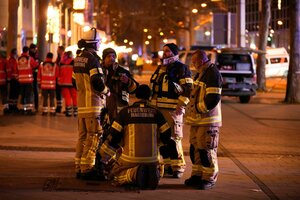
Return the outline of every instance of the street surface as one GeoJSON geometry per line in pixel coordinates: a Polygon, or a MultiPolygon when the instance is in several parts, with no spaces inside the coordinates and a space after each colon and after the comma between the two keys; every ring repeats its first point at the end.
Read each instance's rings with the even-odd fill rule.
{"type": "MultiPolygon", "coordinates": [[[[187,167],[184,177],[180,179],[162,178],[157,190],[140,191],[135,188],[117,188],[110,185],[106,182],[75,180],[74,165],[75,146],[77,138],[77,118],[66,118],[62,113],[54,117],[38,115],[32,116],[10,115],[0,116],[0,200],[56,200],[75,199],[102,200],[109,199],[118,200],[141,199],[145,200],[161,199],[165,200],[216,199],[300,199],[300,137],[299,133],[300,125],[300,105],[287,105],[282,103],[285,94],[283,85],[285,80],[277,79],[268,85],[269,91],[265,93],[259,93],[251,99],[249,104],[240,104],[237,98],[224,97],[222,101],[223,125],[221,129],[218,155],[219,161],[220,174],[215,188],[207,191],[196,190],[184,186],[184,180],[190,176],[191,170],[191,164],[188,154],[189,144],[188,140],[189,134],[189,126],[184,126],[184,134],[183,145],[187,167]]],[[[149,75],[135,77],[138,81],[147,83],[149,75]]]]}

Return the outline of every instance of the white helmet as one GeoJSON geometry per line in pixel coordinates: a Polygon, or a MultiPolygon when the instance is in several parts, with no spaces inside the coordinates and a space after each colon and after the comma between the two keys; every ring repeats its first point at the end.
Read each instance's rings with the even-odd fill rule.
{"type": "Polygon", "coordinates": [[[100,41],[101,40],[100,37],[99,33],[97,32],[96,28],[91,28],[89,31],[83,32],[83,36],[82,39],[85,40],[86,43],[96,43],[100,41]]]}

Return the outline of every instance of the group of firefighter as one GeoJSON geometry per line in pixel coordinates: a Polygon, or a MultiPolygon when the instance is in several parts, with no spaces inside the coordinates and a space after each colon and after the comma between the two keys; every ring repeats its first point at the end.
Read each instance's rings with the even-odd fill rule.
{"type": "Polygon", "coordinates": [[[43,62],[39,62],[37,48],[35,44],[31,44],[30,46],[24,46],[21,54],[18,58],[17,50],[15,48],[11,50],[9,58],[7,60],[3,55],[0,59],[0,86],[3,114],[18,113],[28,115],[37,114],[39,107],[39,94],[41,93],[43,102],[42,103],[42,115],[47,115],[48,113],[52,116],[62,112],[62,103],[64,98],[65,106],[65,115],[69,117],[74,115],[77,116],[77,93],[73,70],[74,59],[71,51],[65,52],[65,48],[63,46],[59,46],[57,50],[57,57],[54,61],[53,53],[49,52],[43,62]],[[42,92],[38,92],[40,88],[42,92]]]}
{"type": "Polygon", "coordinates": [[[195,51],[192,57],[192,63],[197,71],[193,78],[188,66],[179,61],[177,46],[173,43],[169,43],[163,46],[163,52],[162,63],[157,68],[151,77],[149,85],[139,84],[131,75],[127,69],[116,62],[117,53],[111,48],[103,49],[102,60],[97,54],[101,42],[101,38],[94,27],[88,31],[83,33],[82,39],[78,41],[79,52],[74,60],[74,66],[73,70],[77,88],[78,122],[78,141],[76,147],[75,165],[76,177],[85,180],[108,180],[117,186],[133,184],[142,189],[156,189],[160,178],[167,176],[181,179],[186,167],[182,146],[183,128],[184,123],[190,125],[189,139],[190,143],[190,158],[192,162],[192,170],[191,177],[185,180],[185,185],[200,189],[209,189],[215,186],[219,171],[218,167],[217,152],[219,137],[219,128],[222,122],[221,115],[221,92],[222,78],[215,65],[211,63],[204,51],[199,50],[195,51]],[[129,103],[129,94],[135,94],[137,102],[129,103]]]}

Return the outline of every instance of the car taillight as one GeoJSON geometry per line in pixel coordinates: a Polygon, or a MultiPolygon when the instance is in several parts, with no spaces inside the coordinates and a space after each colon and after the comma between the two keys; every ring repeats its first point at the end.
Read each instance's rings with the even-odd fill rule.
{"type": "Polygon", "coordinates": [[[233,70],[233,66],[231,65],[222,65],[220,68],[220,70],[233,70]]]}

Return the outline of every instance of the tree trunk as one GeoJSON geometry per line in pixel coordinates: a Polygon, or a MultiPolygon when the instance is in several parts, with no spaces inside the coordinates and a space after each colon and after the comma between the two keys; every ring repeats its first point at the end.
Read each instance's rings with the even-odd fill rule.
{"type": "MultiPolygon", "coordinates": [[[[262,9],[260,13],[260,17],[259,36],[259,50],[264,51],[265,53],[266,49],[269,23],[271,15],[271,0],[262,0],[262,9]]],[[[266,84],[265,69],[266,59],[265,54],[259,54],[257,60],[257,69],[256,74],[257,72],[257,78],[258,90],[263,91],[267,90],[266,89],[266,84]]]]}
{"type": "Polygon", "coordinates": [[[9,0],[8,10],[9,14],[8,25],[8,38],[7,51],[7,55],[8,57],[11,50],[11,49],[16,48],[17,48],[18,32],[18,14],[19,0],[9,0]]]}
{"type": "Polygon", "coordinates": [[[289,22],[290,32],[290,58],[288,75],[287,80],[287,84],[285,100],[286,103],[300,103],[300,34],[300,1],[296,0],[290,0],[289,4],[290,8],[290,18],[289,22]]]}
{"type": "Polygon", "coordinates": [[[38,36],[37,45],[39,53],[39,60],[41,61],[45,59],[46,55],[47,52],[49,48],[45,38],[46,33],[47,29],[47,12],[49,0],[40,0],[36,3],[38,3],[38,15],[37,15],[39,19],[38,22],[38,36]]]}

